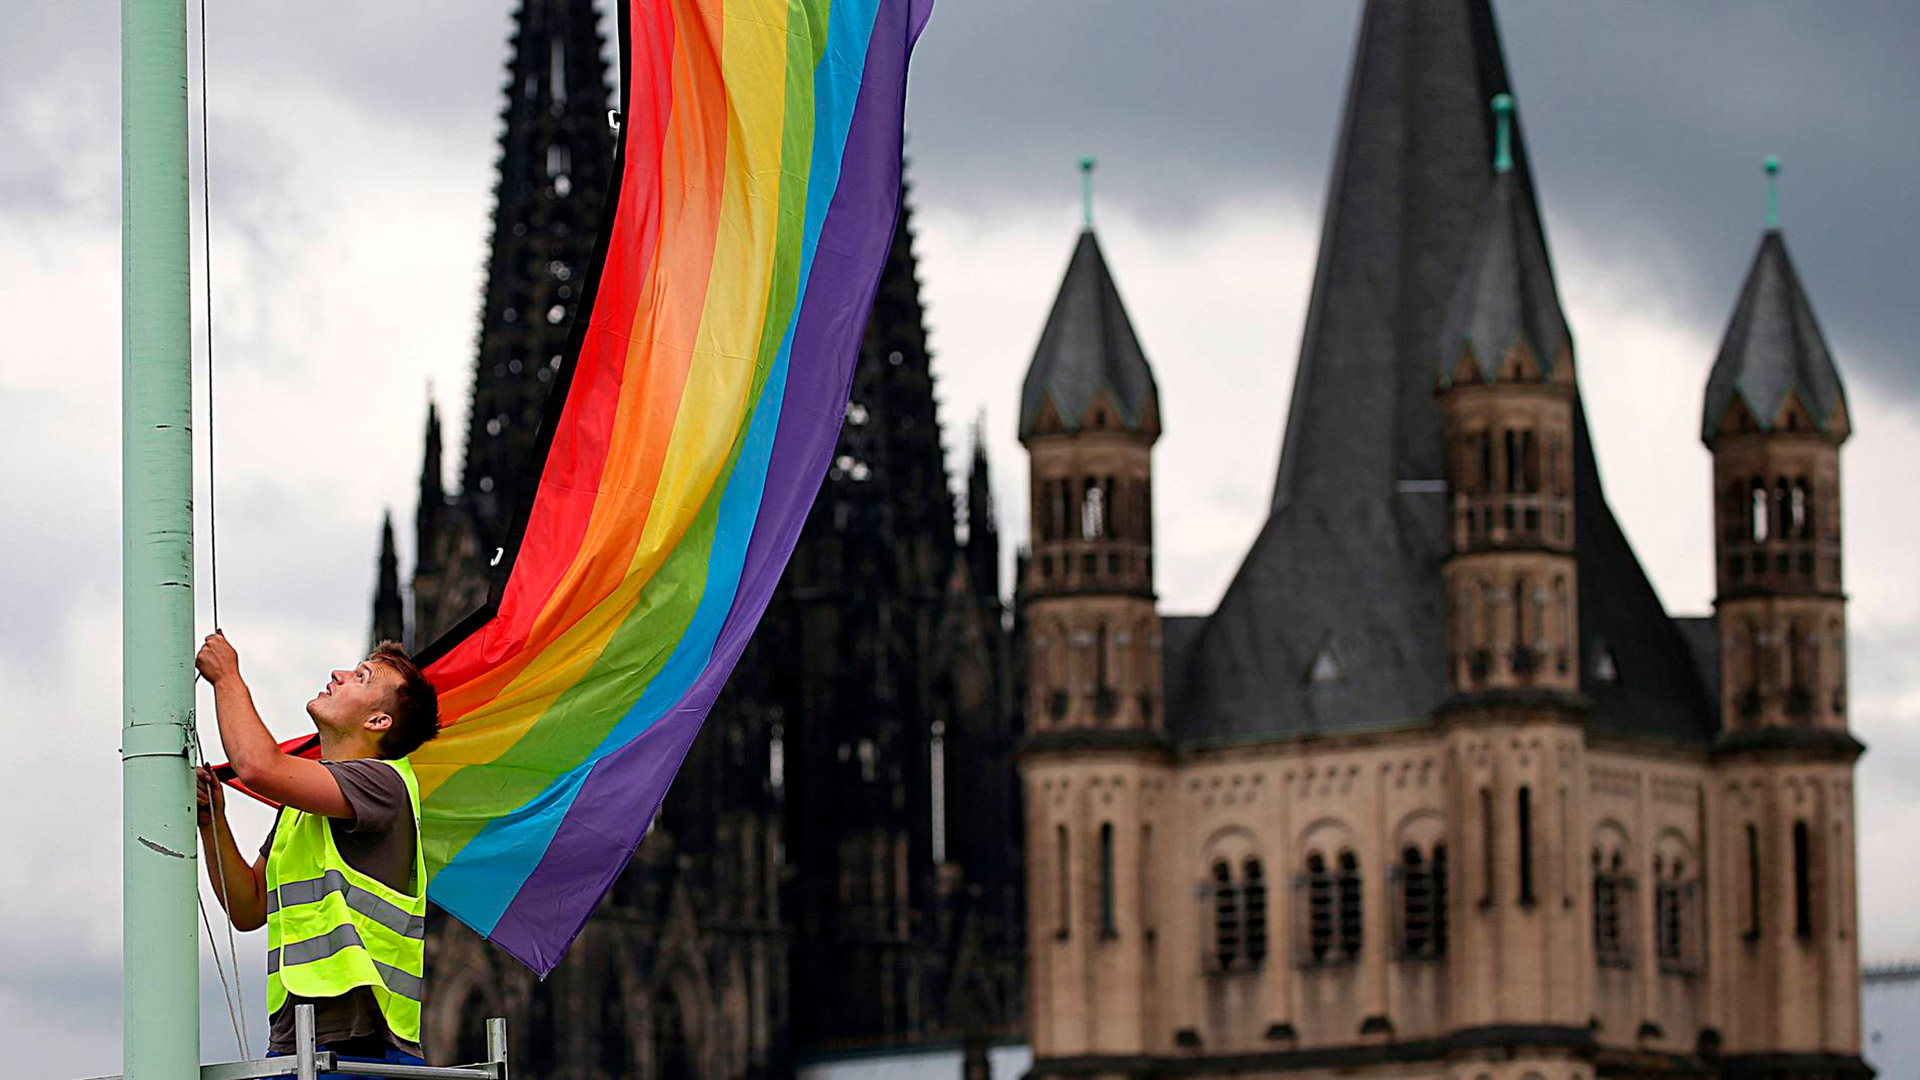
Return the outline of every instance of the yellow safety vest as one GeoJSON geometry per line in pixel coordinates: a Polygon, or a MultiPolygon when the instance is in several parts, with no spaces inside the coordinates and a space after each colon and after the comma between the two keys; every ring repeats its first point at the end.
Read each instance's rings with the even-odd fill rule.
{"type": "Polygon", "coordinates": [[[349,866],[336,848],[329,818],[286,807],[277,826],[267,865],[267,988],[269,1016],[280,1010],[290,994],[306,998],[332,998],[362,986],[369,987],[392,1034],[410,1043],[419,1042],[424,968],[425,866],[418,835],[420,804],[418,784],[408,759],[384,761],[399,772],[407,789],[416,832],[414,882],[418,895],[395,890],[349,866]]]}

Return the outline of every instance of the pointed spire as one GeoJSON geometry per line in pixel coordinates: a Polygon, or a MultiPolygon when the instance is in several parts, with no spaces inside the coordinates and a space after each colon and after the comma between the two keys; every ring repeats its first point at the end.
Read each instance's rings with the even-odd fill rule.
{"type": "MultiPolygon", "coordinates": [[[[1277,509],[1299,499],[1348,500],[1356,489],[1379,491],[1444,475],[1438,412],[1432,401],[1434,349],[1466,253],[1475,211],[1485,199],[1498,131],[1488,101],[1511,88],[1488,0],[1369,0],[1362,13],[1323,219],[1319,254],[1272,501],[1277,509]]],[[[1512,173],[1520,202],[1534,201],[1525,124],[1515,111],[1508,126],[1512,173]]]]}
{"type": "Polygon", "coordinates": [[[613,136],[606,120],[609,73],[595,0],[522,0],[516,10],[507,71],[493,227],[461,483],[463,499],[471,506],[484,548],[500,543],[531,483],[536,433],[590,265],[603,199],[611,179],[613,136]]]}
{"type": "Polygon", "coordinates": [[[997,520],[992,496],[989,463],[985,445],[984,411],[976,418],[971,430],[971,463],[969,471],[966,505],[968,524],[967,558],[975,592],[983,599],[999,600],[999,542],[997,520]]]}
{"type": "MultiPolygon", "coordinates": [[[[1104,421],[1122,430],[1158,432],[1157,388],[1151,371],[1092,228],[1082,231],[1023,384],[1019,431],[1022,440],[1035,433],[1046,416],[1066,432],[1076,432],[1089,423],[1101,424],[1104,413],[1096,414],[1097,403],[1105,400],[1115,415],[1104,421]]],[[[1087,159],[1086,172],[1090,176],[1092,159],[1087,159]]]]}
{"type": "Polygon", "coordinates": [[[1551,382],[1572,356],[1571,336],[1558,300],[1549,258],[1533,204],[1522,196],[1514,175],[1510,138],[1514,102],[1507,92],[1493,96],[1490,109],[1496,124],[1494,163],[1495,175],[1475,222],[1464,270],[1454,289],[1441,334],[1438,378],[1441,387],[1449,387],[1469,357],[1482,382],[1498,382],[1519,349],[1534,365],[1524,376],[1551,382]]]}
{"type": "Polygon", "coordinates": [[[405,632],[404,623],[404,604],[400,591],[398,561],[390,508],[383,516],[381,547],[378,559],[378,574],[372,613],[372,642],[376,645],[383,641],[403,641],[405,632]]]}
{"type": "Polygon", "coordinates": [[[434,569],[438,556],[439,529],[446,503],[443,475],[442,452],[442,432],[436,405],[430,395],[425,432],[425,444],[416,517],[416,573],[434,569]]]}
{"type": "MultiPolygon", "coordinates": [[[[1796,401],[1812,427],[1836,440],[1845,440],[1850,430],[1842,380],[1776,223],[1764,232],[1708,380],[1703,411],[1702,440],[1712,443],[1732,416],[1765,432],[1797,421],[1796,401]]],[[[1769,158],[1769,177],[1777,175],[1777,163],[1769,158]]]]}

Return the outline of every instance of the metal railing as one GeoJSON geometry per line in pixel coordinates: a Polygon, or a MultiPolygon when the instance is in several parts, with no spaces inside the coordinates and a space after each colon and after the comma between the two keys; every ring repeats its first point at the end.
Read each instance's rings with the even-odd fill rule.
{"type": "MultiPolygon", "coordinates": [[[[433,1066],[338,1060],[333,1052],[316,1048],[314,1005],[300,1004],[295,1006],[295,1052],[290,1055],[200,1066],[198,1080],[257,1080],[290,1076],[298,1080],[317,1080],[328,1075],[343,1074],[409,1080],[508,1080],[506,1020],[499,1017],[486,1020],[488,1060],[468,1065],[433,1066]]],[[[120,1075],[97,1078],[97,1080],[124,1080],[120,1075]]]]}

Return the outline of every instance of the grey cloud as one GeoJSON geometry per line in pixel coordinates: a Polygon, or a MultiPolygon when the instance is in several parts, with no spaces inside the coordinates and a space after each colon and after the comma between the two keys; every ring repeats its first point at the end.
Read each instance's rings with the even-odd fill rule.
{"type": "MultiPolygon", "coordinates": [[[[1907,212],[1920,159],[1911,102],[1920,98],[1920,9],[1888,3],[1834,7],[1722,2],[1687,4],[1504,4],[1498,14],[1549,221],[1600,238],[1625,261],[1672,261],[1649,269],[1686,320],[1718,336],[1762,227],[1761,156],[1782,155],[1784,217],[1792,250],[1846,370],[1904,396],[1920,395],[1920,367],[1900,362],[1920,326],[1906,295],[1920,265],[1920,217],[1907,212]]],[[[1102,156],[1101,202],[1178,230],[1195,210],[1242,198],[1274,196],[1319,209],[1356,22],[1356,5],[1245,3],[1128,5],[970,0],[939,7],[916,59],[910,118],[919,200],[989,217],[1009,206],[1070,200],[1080,153],[1102,156]]]]}

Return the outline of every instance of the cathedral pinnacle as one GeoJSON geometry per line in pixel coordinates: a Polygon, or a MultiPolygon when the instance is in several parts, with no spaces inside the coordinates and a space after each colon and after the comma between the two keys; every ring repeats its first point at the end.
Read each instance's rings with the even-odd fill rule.
{"type": "Polygon", "coordinates": [[[1496,119],[1495,172],[1501,174],[1511,173],[1513,166],[1511,143],[1511,128],[1513,109],[1513,99],[1509,94],[1501,93],[1491,98],[1491,109],[1496,119]]]}

